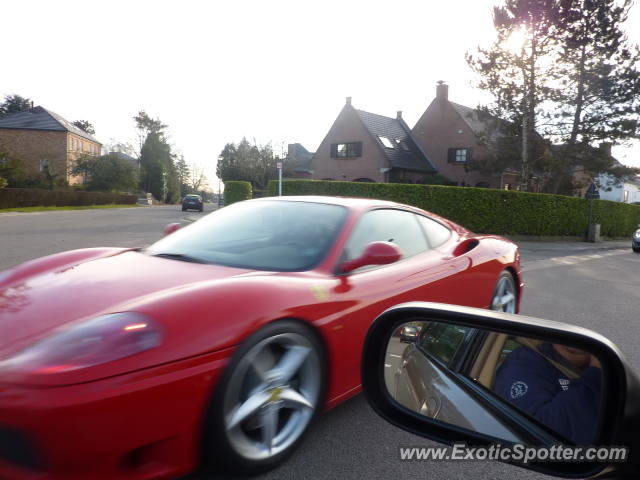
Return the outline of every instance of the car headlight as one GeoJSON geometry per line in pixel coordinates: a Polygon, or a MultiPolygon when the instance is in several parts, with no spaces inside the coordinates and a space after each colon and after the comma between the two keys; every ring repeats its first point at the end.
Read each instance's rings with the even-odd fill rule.
{"type": "Polygon", "coordinates": [[[57,332],[7,359],[0,362],[0,368],[7,368],[11,370],[43,374],[65,372],[94,366],[114,361],[157,347],[162,343],[163,333],[157,322],[145,315],[132,312],[124,312],[100,316],[57,332]]]}
{"type": "Polygon", "coordinates": [[[640,239],[640,229],[636,230],[636,231],[633,236],[636,239],[640,239]]]}

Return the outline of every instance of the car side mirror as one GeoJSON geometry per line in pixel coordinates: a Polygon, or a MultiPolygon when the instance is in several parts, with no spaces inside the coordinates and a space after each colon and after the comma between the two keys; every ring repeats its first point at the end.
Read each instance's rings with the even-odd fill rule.
{"type": "Polygon", "coordinates": [[[180,229],[180,224],[178,223],[168,223],[163,230],[164,236],[167,236],[173,233],[179,229],[180,229]]]}
{"type": "Polygon", "coordinates": [[[348,273],[363,266],[374,265],[384,265],[396,262],[402,257],[402,253],[399,247],[393,243],[381,241],[369,243],[360,257],[342,263],[339,268],[341,273],[348,273]]]}
{"type": "Polygon", "coordinates": [[[640,448],[637,432],[640,427],[640,380],[628,365],[615,345],[601,335],[580,327],[518,315],[473,308],[422,302],[397,305],[380,315],[372,324],[366,336],[361,363],[362,384],[366,398],[377,413],[392,424],[417,435],[449,445],[459,444],[502,451],[501,456],[487,457],[555,476],[590,478],[607,470],[607,478],[623,478],[639,470],[640,460],[632,452],[640,448]],[[541,448],[548,455],[559,455],[567,449],[573,455],[585,452],[590,444],[610,448],[602,457],[561,457],[554,460],[537,453],[541,448]],[[416,340],[404,342],[408,330],[419,330],[416,340]],[[523,454],[536,450],[536,455],[523,454]]]}

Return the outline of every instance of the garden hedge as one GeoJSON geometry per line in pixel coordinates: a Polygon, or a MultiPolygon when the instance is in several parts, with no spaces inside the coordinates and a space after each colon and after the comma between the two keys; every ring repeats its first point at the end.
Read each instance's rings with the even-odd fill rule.
{"type": "Polygon", "coordinates": [[[0,190],[0,209],[39,206],[81,206],[115,204],[133,204],[137,203],[137,196],[100,192],[90,192],[66,190],[56,190],[21,188],[4,188],[0,190]]]}
{"type": "Polygon", "coordinates": [[[236,202],[251,199],[252,197],[252,187],[250,182],[242,181],[226,181],[225,184],[224,195],[224,199],[225,205],[229,205],[236,202]]]}
{"type": "MultiPolygon", "coordinates": [[[[429,185],[302,180],[288,180],[283,182],[283,195],[326,195],[374,198],[412,205],[445,217],[478,233],[545,236],[581,236],[586,233],[588,222],[588,200],[576,197],[468,187],[454,187],[429,185]]],[[[593,200],[593,220],[601,225],[601,235],[608,237],[622,237],[630,235],[640,222],[640,206],[602,200],[593,200]]],[[[270,181],[269,194],[273,196],[277,195],[277,181],[270,181]]]]}

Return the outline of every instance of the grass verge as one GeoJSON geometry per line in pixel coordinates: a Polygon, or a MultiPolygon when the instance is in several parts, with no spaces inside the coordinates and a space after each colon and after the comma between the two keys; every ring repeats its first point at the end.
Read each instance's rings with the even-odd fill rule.
{"type": "Polygon", "coordinates": [[[40,212],[45,211],[68,210],[100,209],[119,208],[132,208],[142,206],[137,204],[124,205],[118,204],[109,204],[105,205],[74,206],[42,206],[20,207],[4,209],[0,209],[0,213],[9,212],[40,212]]]}

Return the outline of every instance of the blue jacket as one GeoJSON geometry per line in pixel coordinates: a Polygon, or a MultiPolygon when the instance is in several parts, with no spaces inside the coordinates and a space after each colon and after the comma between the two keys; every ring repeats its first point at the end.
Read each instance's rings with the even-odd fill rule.
{"type": "Polygon", "coordinates": [[[543,353],[559,363],[565,363],[548,342],[538,347],[539,351],[523,346],[511,352],[497,370],[494,387],[496,393],[577,445],[590,445],[594,440],[596,431],[601,391],[601,369],[591,366],[585,369],[578,378],[570,380],[539,352],[543,353]]]}

